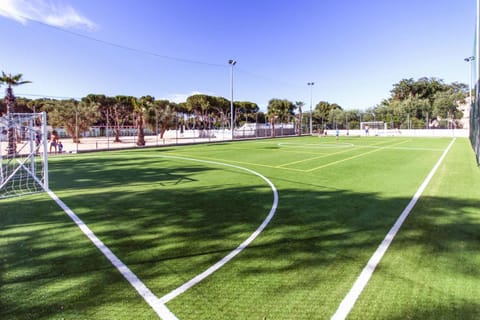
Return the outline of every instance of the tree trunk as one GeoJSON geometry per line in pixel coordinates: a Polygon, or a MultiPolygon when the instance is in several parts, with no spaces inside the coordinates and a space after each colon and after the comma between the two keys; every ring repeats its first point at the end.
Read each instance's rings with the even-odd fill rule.
{"type": "Polygon", "coordinates": [[[166,129],[162,127],[160,130],[160,139],[163,139],[164,135],[164,134],[166,131],[166,129]]]}
{"type": "Polygon", "coordinates": [[[12,88],[10,87],[8,88],[7,89],[7,94],[5,98],[5,102],[7,106],[8,127],[7,136],[8,145],[7,150],[7,154],[10,155],[14,155],[16,152],[16,132],[12,117],[13,117],[14,108],[15,104],[15,97],[13,94],[12,88]]]}
{"type": "Polygon", "coordinates": [[[302,134],[302,114],[300,111],[299,118],[299,126],[298,130],[299,128],[298,135],[301,136],[302,134]]]}
{"type": "Polygon", "coordinates": [[[141,114],[139,114],[137,118],[137,126],[138,130],[137,141],[137,146],[145,146],[146,142],[145,143],[144,130],[144,126],[143,115],[141,114]]]}
{"type": "Polygon", "coordinates": [[[271,121],[271,129],[272,127],[271,136],[274,137],[275,137],[275,119],[274,117],[271,121]]]}
{"type": "Polygon", "coordinates": [[[117,124],[114,128],[114,133],[115,137],[114,142],[118,142],[117,143],[121,142],[120,137],[120,129],[118,125],[117,124]]]}

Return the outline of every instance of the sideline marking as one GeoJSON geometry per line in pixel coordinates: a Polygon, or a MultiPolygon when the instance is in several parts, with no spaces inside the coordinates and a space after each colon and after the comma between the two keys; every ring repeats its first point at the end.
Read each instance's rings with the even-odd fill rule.
{"type": "Polygon", "coordinates": [[[165,305],[161,303],[155,295],[151,291],[117,256],[105,245],[83,221],[52,191],[48,188],[47,192],[50,196],[64,211],[75,223],[89,239],[104,255],[121,274],[125,278],[153,309],[160,318],[167,320],[177,319],[175,317],[165,305]]]}
{"type": "Polygon", "coordinates": [[[89,239],[105,256],[112,264],[131,285],[144,299],[162,320],[178,320],[178,318],[167,308],[165,304],[179,295],[183,293],[209,276],[219,269],[242,251],[262,232],[272,219],[277,209],[279,196],[276,188],[270,180],[261,174],[250,169],[226,163],[183,157],[162,155],[158,157],[206,163],[230,167],[249,172],[263,179],[272,189],[274,196],[273,203],[269,213],[260,226],[243,242],[235,249],[226,256],[206,270],[181,286],[159,299],[109,248],[105,245],[83,221],[50,189],[45,190],[49,195],[57,204],[74,222],[89,239]]]}
{"type": "Polygon", "coordinates": [[[331,318],[331,320],[342,320],[346,318],[369,281],[373,273],[383,257],[388,248],[404,222],[434,175],[445,157],[456,140],[456,138],[454,138],[447,147],[437,162],[423,182],[413,197],[387,234],[364,268],[352,287],[339,306],[336,312],[331,318]]]}

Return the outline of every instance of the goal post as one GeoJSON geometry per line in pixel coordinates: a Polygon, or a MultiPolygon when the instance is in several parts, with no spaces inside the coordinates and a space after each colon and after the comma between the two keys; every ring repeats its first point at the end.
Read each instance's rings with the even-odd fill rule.
{"type": "Polygon", "coordinates": [[[370,121],[366,122],[360,122],[360,130],[365,132],[365,136],[366,134],[367,136],[371,134],[376,136],[377,135],[382,135],[386,132],[387,128],[387,124],[385,122],[381,121],[370,121]]]}
{"type": "Polygon", "coordinates": [[[372,129],[381,130],[385,130],[387,129],[387,125],[385,122],[381,121],[371,121],[367,122],[361,122],[360,124],[360,128],[361,130],[372,129]]]}
{"type": "Polygon", "coordinates": [[[46,120],[46,112],[40,113],[8,113],[0,118],[0,199],[41,192],[49,189],[48,172],[47,131],[46,120]]]}

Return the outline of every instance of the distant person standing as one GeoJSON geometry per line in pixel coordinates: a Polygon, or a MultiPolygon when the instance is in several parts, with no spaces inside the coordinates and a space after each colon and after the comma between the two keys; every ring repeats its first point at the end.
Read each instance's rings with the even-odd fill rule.
{"type": "Polygon", "coordinates": [[[58,138],[59,140],[57,132],[55,130],[53,131],[52,132],[50,141],[50,150],[49,148],[50,153],[52,152],[52,148],[53,148],[55,153],[57,153],[57,150],[58,138]]]}
{"type": "Polygon", "coordinates": [[[336,129],[335,134],[336,136],[336,140],[340,139],[339,138],[339,131],[340,130],[336,129]]]}
{"type": "Polygon", "coordinates": [[[369,134],[369,127],[367,124],[365,127],[365,133],[367,137],[369,134]]]}
{"type": "Polygon", "coordinates": [[[37,155],[39,152],[39,150],[41,142],[41,136],[40,132],[37,131],[35,135],[35,146],[36,148],[35,149],[37,155]]]}

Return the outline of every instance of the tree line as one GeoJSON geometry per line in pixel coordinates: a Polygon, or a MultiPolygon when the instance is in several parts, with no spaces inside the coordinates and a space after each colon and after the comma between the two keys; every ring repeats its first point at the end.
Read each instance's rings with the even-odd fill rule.
{"type": "MultiPolygon", "coordinates": [[[[304,110],[305,103],[301,101],[292,102],[287,99],[271,99],[268,104],[266,113],[261,111],[256,103],[247,101],[234,101],[233,106],[233,118],[231,112],[231,103],[226,98],[200,94],[189,96],[184,103],[177,103],[167,100],[159,100],[150,95],[139,97],[119,95],[112,97],[101,94],[90,94],[78,100],[74,99],[61,100],[45,98],[37,99],[15,98],[15,112],[47,112],[49,125],[53,127],[63,127],[74,141],[79,141],[80,135],[92,126],[108,126],[114,131],[115,141],[120,141],[120,128],[127,126],[135,126],[138,130],[137,145],[145,145],[144,128],[150,128],[162,137],[166,130],[180,128],[184,130],[193,129],[234,128],[247,123],[268,123],[274,129],[277,123],[296,123],[299,134],[308,131],[311,110],[304,110]]],[[[365,110],[344,108],[338,104],[325,101],[318,102],[312,111],[311,117],[314,127],[320,129],[359,129],[361,121],[381,121],[389,123],[391,128],[429,128],[432,122],[442,119],[449,119],[457,128],[463,115],[457,104],[464,101],[468,93],[468,85],[456,82],[447,85],[442,79],[424,77],[417,79],[403,79],[392,86],[391,96],[377,105],[365,110]]],[[[13,84],[24,84],[30,81],[21,81],[21,75],[12,76],[2,73],[4,77],[0,79],[0,83],[9,85],[10,101],[13,94],[11,90],[12,78],[16,79],[13,84]]],[[[8,109],[7,99],[0,103],[0,114],[6,113],[8,109]]]]}
{"type": "Polygon", "coordinates": [[[459,104],[465,104],[469,89],[466,84],[455,82],[447,85],[442,79],[422,77],[417,80],[412,78],[404,79],[393,85],[389,98],[385,99],[380,103],[365,110],[355,109],[346,110],[337,104],[324,101],[319,102],[315,107],[313,114],[314,123],[319,124],[320,128],[358,129],[361,122],[381,121],[387,123],[390,128],[427,128],[436,127],[440,121],[448,121],[452,127],[458,128],[462,127],[460,121],[463,117],[463,113],[459,108],[459,104]]]}
{"type": "MultiPolygon", "coordinates": [[[[38,99],[16,98],[15,111],[19,113],[38,112],[46,111],[49,125],[55,128],[63,127],[68,134],[75,142],[79,142],[80,136],[92,126],[107,126],[113,130],[115,142],[120,142],[120,136],[121,128],[128,126],[134,126],[138,133],[137,145],[141,146],[145,145],[145,138],[144,129],[148,128],[163,137],[166,130],[179,128],[183,130],[198,129],[231,128],[231,108],[230,101],[222,97],[217,97],[201,94],[196,94],[187,98],[186,102],[178,103],[167,100],[158,100],[149,95],[140,97],[118,95],[111,97],[101,94],[90,94],[78,100],[74,99],[63,100],[44,98],[38,99]]],[[[257,104],[246,101],[234,101],[234,111],[235,127],[245,122],[265,121],[265,114],[259,111],[257,104]]],[[[0,103],[0,114],[6,113],[7,109],[5,103],[0,103]]]]}

